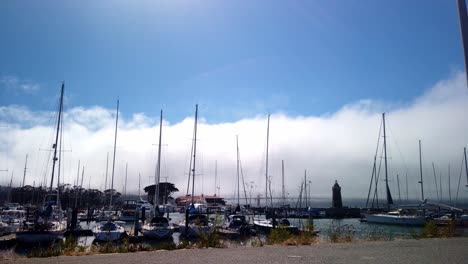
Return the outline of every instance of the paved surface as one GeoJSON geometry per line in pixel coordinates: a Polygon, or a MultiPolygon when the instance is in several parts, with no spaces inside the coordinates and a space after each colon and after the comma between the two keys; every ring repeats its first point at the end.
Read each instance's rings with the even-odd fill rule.
{"type": "Polygon", "coordinates": [[[2,263],[22,263],[26,264],[53,263],[79,264],[84,263],[114,264],[133,263],[137,264],[156,263],[186,264],[226,264],[233,263],[237,264],[248,263],[344,263],[348,264],[361,263],[377,263],[381,264],[408,263],[459,263],[468,264],[468,238],[452,238],[450,239],[413,240],[405,240],[385,242],[365,242],[334,244],[315,244],[311,246],[267,246],[254,248],[246,247],[219,249],[190,249],[170,251],[162,251],[119,254],[107,254],[72,257],[64,256],[48,258],[36,258],[32,259],[22,258],[2,260],[2,263]]]}

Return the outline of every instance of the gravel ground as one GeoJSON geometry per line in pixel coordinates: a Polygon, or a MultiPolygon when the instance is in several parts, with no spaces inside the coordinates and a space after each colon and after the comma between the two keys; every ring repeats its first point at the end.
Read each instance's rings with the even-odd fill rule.
{"type": "Polygon", "coordinates": [[[36,264],[43,263],[65,263],[69,264],[90,263],[108,264],[131,263],[145,264],[149,263],[194,264],[265,263],[344,263],[348,264],[359,263],[377,263],[381,264],[408,263],[468,263],[468,238],[452,238],[446,239],[402,240],[384,242],[368,242],[315,244],[311,246],[283,246],[243,247],[219,249],[189,249],[170,251],[161,251],[120,254],[103,254],[73,257],[65,256],[46,258],[16,258],[12,255],[10,259],[4,258],[1,263],[32,263],[36,264]]]}

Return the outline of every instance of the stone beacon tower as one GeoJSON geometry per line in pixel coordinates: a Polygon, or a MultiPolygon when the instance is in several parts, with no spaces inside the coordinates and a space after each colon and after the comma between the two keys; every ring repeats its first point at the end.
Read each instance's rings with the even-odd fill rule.
{"type": "Polygon", "coordinates": [[[333,193],[332,200],[333,198],[332,207],[335,208],[342,208],[342,201],[341,192],[341,188],[338,184],[336,179],[335,182],[335,183],[332,189],[333,193]]]}

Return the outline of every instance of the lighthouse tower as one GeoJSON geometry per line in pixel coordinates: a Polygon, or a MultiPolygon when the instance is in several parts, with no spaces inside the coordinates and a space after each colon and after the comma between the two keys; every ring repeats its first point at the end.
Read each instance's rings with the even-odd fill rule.
{"type": "Polygon", "coordinates": [[[341,188],[338,184],[336,180],[335,179],[335,183],[332,189],[333,193],[333,198],[332,196],[333,202],[332,207],[335,208],[342,208],[342,201],[341,192],[341,188]]]}

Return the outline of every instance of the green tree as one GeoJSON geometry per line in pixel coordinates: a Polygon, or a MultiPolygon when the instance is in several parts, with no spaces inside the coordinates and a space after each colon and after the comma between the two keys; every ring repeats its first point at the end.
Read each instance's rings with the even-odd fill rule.
{"type": "MultiPolygon", "coordinates": [[[[173,183],[166,182],[162,182],[160,183],[159,184],[159,199],[163,204],[167,203],[168,198],[175,192],[179,191],[175,186],[173,183]]],[[[152,204],[154,200],[154,198],[155,188],[155,184],[144,187],[144,191],[148,194],[148,199],[152,204]]]]}

